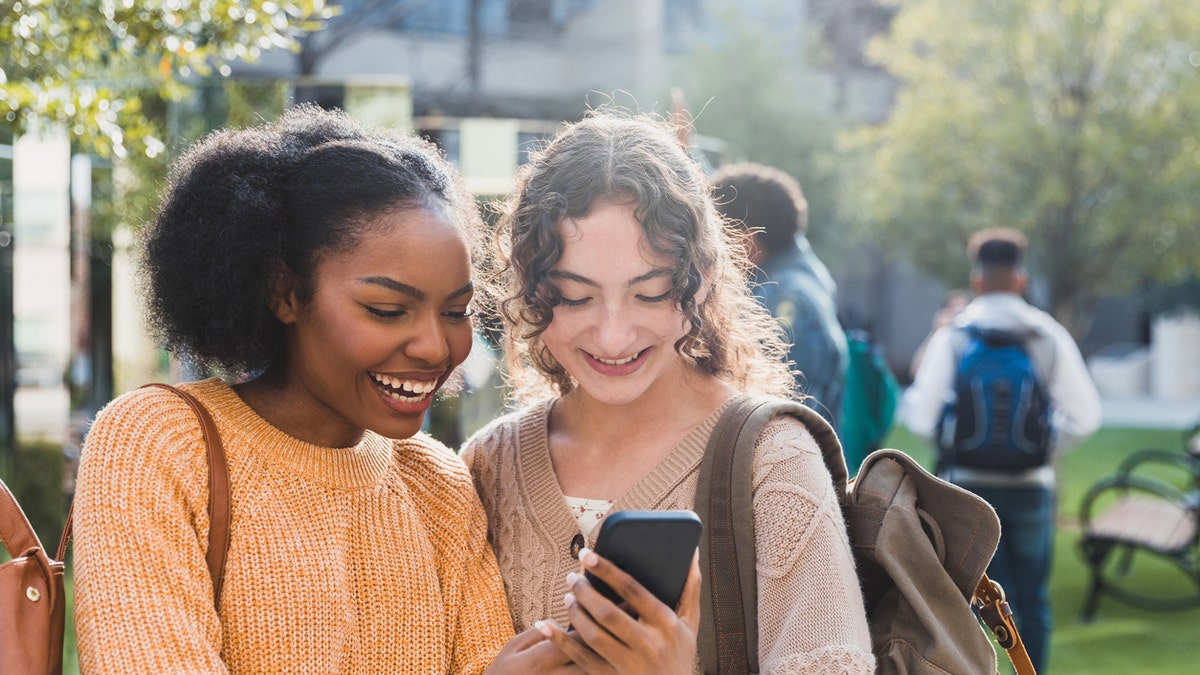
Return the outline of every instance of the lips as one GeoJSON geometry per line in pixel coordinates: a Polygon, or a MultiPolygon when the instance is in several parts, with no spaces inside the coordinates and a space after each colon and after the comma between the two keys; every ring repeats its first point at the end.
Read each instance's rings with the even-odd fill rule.
{"type": "Polygon", "coordinates": [[[589,365],[598,373],[609,376],[622,376],[631,374],[640,368],[650,350],[647,348],[627,356],[616,358],[604,358],[585,352],[589,365]]]}
{"type": "Polygon", "coordinates": [[[371,378],[381,392],[402,403],[417,403],[426,398],[438,388],[438,378],[426,379],[415,379],[396,377],[378,373],[369,373],[371,378]]]}
{"type": "Polygon", "coordinates": [[[618,359],[607,359],[597,356],[592,356],[598,361],[608,365],[619,366],[633,361],[640,356],[641,352],[639,352],[624,358],[618,359]]]}

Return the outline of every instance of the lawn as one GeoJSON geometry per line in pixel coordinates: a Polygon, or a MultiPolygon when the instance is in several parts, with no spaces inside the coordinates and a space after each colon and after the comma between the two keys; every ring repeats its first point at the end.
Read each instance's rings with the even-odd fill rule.
{"type": "MultiPolygon", "coordinates": [[[[1089,486],[1112,469],[1131,452],[1145,447],[1180,448],[1182,434],[1177,431],[1134,429],[1104,429],[1074,449],[1062,459],[1060,474],[1059,527],[1056,543],[1056,557],[1051,587],[1056,624],[1051,653],[1050,672],[1073,674],[1103,674],[1154,673],[1158,675],[1191,675],[1200,659],[1200,610],[1171,613],[1153,613],[1128,608],[1110,600],[1102,600],[1096,619],[1092,624],[1082,624],[1078,618],[1087,582],[1087,570],[1077,549],[1078,533],[1077,520],[1080,503],[1089,486]]],[[[886,444],[910,453],[928,467],[932,454],[928,447],[901,428],[896,428],[886,444]]],[[[77,673],[73,623],[68,621],[64,673],[77,673]]],[[[1164,583],[1170,571],[1163,569],[1164,583]]]]}
{"type": "MultiPolygon", "coordinates": [[[[1190,674],[1196,672],[1200,654],[1200,609],[1169,613],[1153,613],[1129,608],[1108,599],[1102,599],[1094,623],[1080,623],[1079,616],[1088,583],[1088,571],[1077,547],[1079,535],[1078,520],[1080,504],[1089,487],[1101,476],[1109,472],[1132,451],[1149,447],[1181,449],[1182,435],[1180,431],[1137,429],[1104,429],[1070,451],[1060,462],[1059,522],[1051,587],[1056,627],[1053,635],[1048,672],[1074,674],[1105,674],[1154,673],[1158,675],[1190,674]]],[[[886,445],[907,451],[927,466],[931,465],[932,451],[902,428],[897,428],[889,438],[886,445]]],[[[1151,572],[1162,576],[1149,582],[1168,586],[1177,580],[1171,569],[1164,566],[1151,572]]]]}

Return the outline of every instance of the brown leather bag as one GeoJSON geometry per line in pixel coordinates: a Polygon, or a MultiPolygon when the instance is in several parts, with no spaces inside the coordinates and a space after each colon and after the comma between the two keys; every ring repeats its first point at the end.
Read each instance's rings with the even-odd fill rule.
{"type": "MultiPolygon", "coordinates": [[[[61,675],[65,613],[64,584],[65,554],[70,535],[72,518],[69,512],[55,557],[51,559],[8,487],[0,480],[0,538],[12,559],[0,566],[0,675],[61,675]]],[[[203,405],[190,394],[165,384],[155,383],[147,385],[171,390],[187,401],[199,418],[208,456],[210,494],[209,509],[211,523],[207,561],[214,588],[214,604],[219,608],[224,566],[229,540],[229,479],[224,450],[215,423],[203,405]]]]}

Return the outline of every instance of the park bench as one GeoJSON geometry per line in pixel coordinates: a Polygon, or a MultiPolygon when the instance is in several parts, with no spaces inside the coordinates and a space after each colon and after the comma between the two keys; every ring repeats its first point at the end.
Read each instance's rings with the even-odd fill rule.
{"type": "Polygon", "coordinates": [[[1081,507],[1081,550],[1090,570],[1090,586],[1082,610],[1083,621],[1093,621],[1101,596],[1106,596],[1133,607],[1154,611],[1177,611],[1200,607],[1200,429],[1199,425],[1186,435],[1183,450],[1147,449],[1132,453],[1113,473],[1101,478],[1086,494],[1081,507]],[[1164,565],[1171,583],[1162,584],[1164,565]]]}

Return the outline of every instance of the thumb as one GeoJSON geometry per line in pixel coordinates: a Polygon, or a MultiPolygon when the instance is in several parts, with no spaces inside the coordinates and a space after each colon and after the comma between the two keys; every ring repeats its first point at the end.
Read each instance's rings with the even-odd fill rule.
{"type": "Polygon", "coordinates": [[[699,566],[698,548],[694,554],[689,573],[684,585],[676,611],[677,616],[695,633],[698,629],[700,613],[699,603],[702,584],[702,577],[699,566]]]}
{"type": "Polygon", "coordinates": [[[546,634],[536,626],[527,629],[514,637],[507,643],[506,647],[510,648],[514,651],[522,651],[546,639],[546,634]]]}

